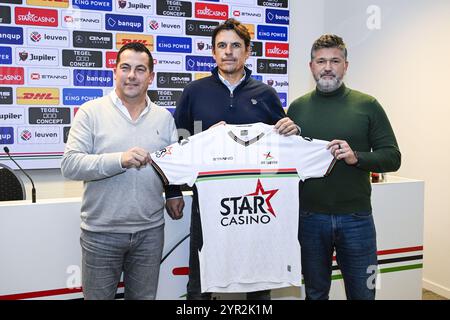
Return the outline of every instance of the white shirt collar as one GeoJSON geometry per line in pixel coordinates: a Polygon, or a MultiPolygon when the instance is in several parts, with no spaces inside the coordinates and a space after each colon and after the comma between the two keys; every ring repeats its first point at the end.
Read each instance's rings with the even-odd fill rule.
{"type": "MultiPolygon", "coordinates": [[[[110,92],[110,96],[114,104],[119,110],[122,114],[123,114],[131,121],[133,121],[130,114],[128,110],[124,105],[121,100],[116,93],[115,89],[110,92]]],[[[139,121],[143,116],[149,112],[151,104],[151,102],[148,96],[146,96],[146,106],[139,116],[136,120],[135,122],[139,121]]]]}
{"type": "Polygon", "coordinates": [[[231,93],[233,93],[234,89],[241,84],[244,80],[246,76],[246,72],[244,68],[244,74],[242,78],[234,85],[233,85],[220,74],[220,72],[218,72],[219,78],[225,86],[227,86],[231,93]]]}

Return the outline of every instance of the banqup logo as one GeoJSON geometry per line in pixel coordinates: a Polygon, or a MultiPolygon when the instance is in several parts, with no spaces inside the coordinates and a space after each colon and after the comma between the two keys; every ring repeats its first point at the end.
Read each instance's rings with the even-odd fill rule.
{"type": "Polygon", "coordinates": [[[15,7],[15,20],[16,24],[23,25],[33,25],[53,27],[58,27],[58,10],[46,9],[29,8],[19,7],[15,7]]]}
{"type": "Polygon", "coordinates": [[[257,28],[257,39],[262,40],[287,41],[288,39],[288,28],[286,27],[269,26],[263,25],[258,25],[257,28]]]}
{"type": "Polygon", "coordinates": [[[5,27],[1,26],[0,29],[0,44],[9,44],[22,45],[23,43],[23,29],[19,27],[5,27]]]}
{"type": "Polygon", "coordinates": [[[14,144],[14,128],[12,127],[0,127],[0,144],[14,144]]]}
{"type": "Polygon", "coordinates": [[[86,102],[103,96],[103,90],[101,89],[72,89],[67,88],[63,89],[63,104],[66,105],[80,105],[86,102]]]}
{"type": "Polygon", "coordinates": [[[12,64],[12,51],[11,47],[0,47],[0,64],[12,64]]]}
{"type": "Polygon", "coordinates": [[[279,92],[278,95],[279,97],[283,108],[286,108],[287,106],[287,93],[279,92]]]}
{"type": "Polygon", "coordinates": [[[74,8],[85,9],[89,10],[108,11],[112,11],[112,1],[114,0],[72,0],[72,4],[74,8]]]}
{"type": "Polygon", "coordinates": [[[215,67],[216,65],[215,61],[212,57],[204,56],[193,56],[189,55],[185,57],[186,61],[186,70],[189,71],[209,71],[215,67]]]}
{"type": "Polygon", "coordinates": [[[111,14],[105,14],[105,26],[106,30],[128,31],[133,32],[143,32],[143,26],[144,24],[142,16],[121,15],[111,14]]]}
{"type": "Polygon", "coordinates": [[[161,36],[157,36],[157,51],[162,52],[174,52],[191,53],[192,51],[192,39],[190,38],[179,37],[161,36]]]}
{"type": "Polygon", "coordinates": [[[266,23],[280,24],[289,25],[289,11],[287,10],[267,9],[266,12],[266,23]]]}
{"type": "Polygon", "coordinates": [[[113,72],[108,70],[86,70],[76,69],[73,71],[74,85],[77,86],[104,87],[113,87],[113,72]]]}

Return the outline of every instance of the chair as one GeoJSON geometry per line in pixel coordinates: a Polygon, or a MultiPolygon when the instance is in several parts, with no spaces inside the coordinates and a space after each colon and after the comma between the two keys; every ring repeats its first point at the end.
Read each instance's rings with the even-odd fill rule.
{"type": "Polygon", "coordinates": [[[21,179],[12,169],[5,165],[0,163],[0,201],[22,200],[26,199],[26,192],[23,183],[21,179]]]}

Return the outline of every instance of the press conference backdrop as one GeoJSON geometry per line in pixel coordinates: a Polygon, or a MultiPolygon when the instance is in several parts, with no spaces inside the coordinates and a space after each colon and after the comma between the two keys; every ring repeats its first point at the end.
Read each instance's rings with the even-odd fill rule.
{"type": "MultiPolygon", "coordinates": [[[[25,168],[58,168],[72,121],[80,105],[110,92],[114,87],[113,71],[118,49],[126,43],[134,41],[144,43],[154,55],[156,77],[148,92],[152,101],[173,111],[185,85],[194,80],[206,76],[215,65],[211,52],[211,36],[213,28],[228,18],[234,17],[245,24],[252,36],[252,55],[247,62],[247,67],[251,69],[255,78],[272,86],[277,90],[284,108],[288,100],[288,78],[287,61],[289,54],[289,9],[288,0],[215,0],[193,1],[163,0],[0,0],[0,145],[6,145],[25,168]]],[[[4,153],[0,153],[0,161],[15,168],[4,153]]]]}

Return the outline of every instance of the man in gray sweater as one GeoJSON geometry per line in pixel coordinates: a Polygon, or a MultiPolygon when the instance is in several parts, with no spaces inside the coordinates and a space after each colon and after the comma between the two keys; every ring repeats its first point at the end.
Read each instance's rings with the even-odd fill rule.
{"type": "MultiPolygon", "coordinates": [[[[146,93],[154,78],[153,59],[150,52],[143,44],[131,43],[122,47],[118,52],[115,73],[116,87],[111,93],[101,98],[90,101],[81,106],[72,124],[61,165],[62,173],[66,178],[84,181],[84,191],[81,211],[82,283],[85,299],[114,299],[122,272],[124,271],[125,299],[155,299],[164,239],[164,213],[163,184],[149,164],[149,153],[160,149],[177,141],[177,133],[173,118],[167,110],[152,103],[146,93]]],[[[166,207],[169,214],[173,219],[181,218],[184,205],[180,190],[176,186],[166,190],[166,207]]]]}

